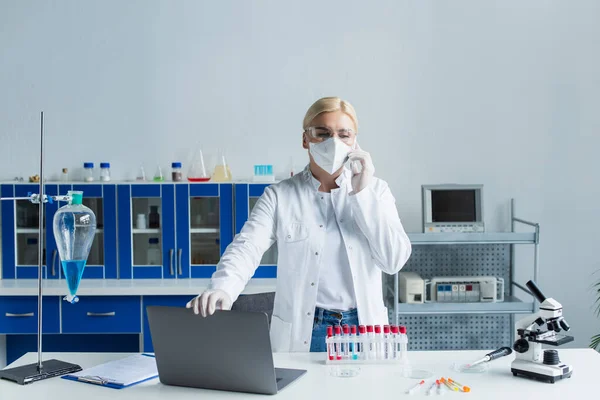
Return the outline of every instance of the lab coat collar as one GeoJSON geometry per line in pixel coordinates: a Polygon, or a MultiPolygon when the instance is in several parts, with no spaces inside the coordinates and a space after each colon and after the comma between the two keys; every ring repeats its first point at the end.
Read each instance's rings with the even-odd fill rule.
{"type": "MultiPolygon", "coordinates": [[[[312,185],[316,192],[319,188],[321,186],[321,182],[315,178],[310,170],[310,164],[305,167],[303,171],[303,176],[306,182],[312,185]]],[[[343,184],[350,176],[350,171],[348,168],[344,168],[342,172],[339,177],[335,179],[336,184],[341,188],[343,184]]]]}

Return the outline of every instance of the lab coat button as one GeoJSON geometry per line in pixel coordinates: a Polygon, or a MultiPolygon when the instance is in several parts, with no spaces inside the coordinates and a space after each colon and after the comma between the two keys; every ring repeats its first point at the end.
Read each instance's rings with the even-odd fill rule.
{"type": "Polygon", "coordinates": [[[315,255],[318,256],[320,254],[317,252],[315,252],[315,255]]]}
{"type": "Polygon", "coordinates": [[[323,228],[323,225],[320,225],[320,228],[323,228]]]}
{"type": "Polygon", "coordinates": [[[340,219],[340,223],[343,223],[345,221],[342,219],[340,219]]]}
{"type": "Polygon", "coordinates": [[[306,341],[304,341],[304,344],[307,345],[309,343],[306,341]]]}
{"type": "Polygon", "coordinates": [[[315,286],[315,283],[313,282],[311,282],[311,286],[315,286]]]}
{"type": "Polygon", "coordinates": [[[292,239],[290,238],[293,236],[289,235],[287,237],[288,239],[292,239]]]}
{"type": "Polygon", "coordinates": [[[307,312],[307,316],[311,316],[311,312],[307,312]]]}

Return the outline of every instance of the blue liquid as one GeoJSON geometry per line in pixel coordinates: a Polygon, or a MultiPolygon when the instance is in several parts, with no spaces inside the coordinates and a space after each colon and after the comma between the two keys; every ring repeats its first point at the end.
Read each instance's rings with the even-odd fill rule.
{"type": "Polygon", "coordinates": [[[65,275],[69,291],[72,296],[75,296],[77,292],[83,272],[86,264],[86,260],[72,260],[68,261],[61,261],[63,269],[64,275],[65,275]]]}

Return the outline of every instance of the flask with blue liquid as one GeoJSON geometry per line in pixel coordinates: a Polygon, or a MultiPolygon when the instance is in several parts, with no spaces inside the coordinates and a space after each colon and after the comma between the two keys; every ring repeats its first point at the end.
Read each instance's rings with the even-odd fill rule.
{"type": "Polygon", "coordinates": [[[79,191],[69,191],[68,194],[71,198],[69,204],[60,208],[55,214],[53,224],[53,230],[61,261],[63,271],[67,282],[69,293],[64,299],[72,303],[78,302],[78,298],[76,295],[94,237],[96,229],[96,217],[92,210],[82,204],[83,192],[79,191]]]}

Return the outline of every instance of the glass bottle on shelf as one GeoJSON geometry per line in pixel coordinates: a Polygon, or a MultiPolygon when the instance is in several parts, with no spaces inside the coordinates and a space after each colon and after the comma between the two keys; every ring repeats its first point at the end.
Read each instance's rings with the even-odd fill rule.
{"type": "Polygon", "coordinates": [[[223,151],[219,155],[212,177],[212,181],[217,182],[228,182],[232,180],[232,176],[223,151]]]}
{"type": "Polygon", "coordinates": [[[90,162],[86,162],[85,164],[84,162],[84,181],[87,182],[93,182],[94,180],[94,164],[90,162]]]}
{"type": "Polygon", "coordinates": [[[148,265],[162,265],[161,254],[161,250],[159,246],[159,238],[150,238],[149,243],[147,255],[147,261],[148,265]]]}
{"type": "Polygon", "coordinates": [[[172,165],[172,181],[177,182],[182,181],[182,164],[179,162],[173,162],[172,165]]]}
{"type": "Polygon", "coordinates": [[[136,181],[146,181],[146,176],[145,171],[143,166],[140,166],[140,167],[136,176],[136,181]]]}
{"type": "Polygon", "coordinates": [[[211,178],[207,170],[204,158],[203,153],[199,145],[198,148],[195,152],[192,159],[188,170],[187,177],[188,181],[193,182],[208,182],[211,178]]]}
{"type": "Polygon", "coordinates": [[[159,166],[158,166],[153,178],[154,181],[157,182],[163,182],[164,180],[164,178],[161,167],[159,166]]]}
{"type": "Polygon", "coordinates": [[[150,206],[149,221],[149,228],[152,229],[156,229],[160,228],[160,215],[158,211],[159,206],[150,206]]]}
{"type": "Polygon", "coordinates": [[[53,230],[61,261],[62,267],[68,287],[69,293],[64,299],[72,303],[78,302],[77,292],[80,282],[88,257],[96,231],[96,217],[92,210],[82,204],[83,192],[77,191],[69,191],[68,194],[72,197],[68,205],[62,207],[56,212],[53,222],[53,230]]]}
{"type": "Polygon", "coordinates": [[[106,182],[111,180],[110,169],[110,163],[109,163],[104,162],[100,164],[101,170],[100,176],[100,180],[106,182]]]}

